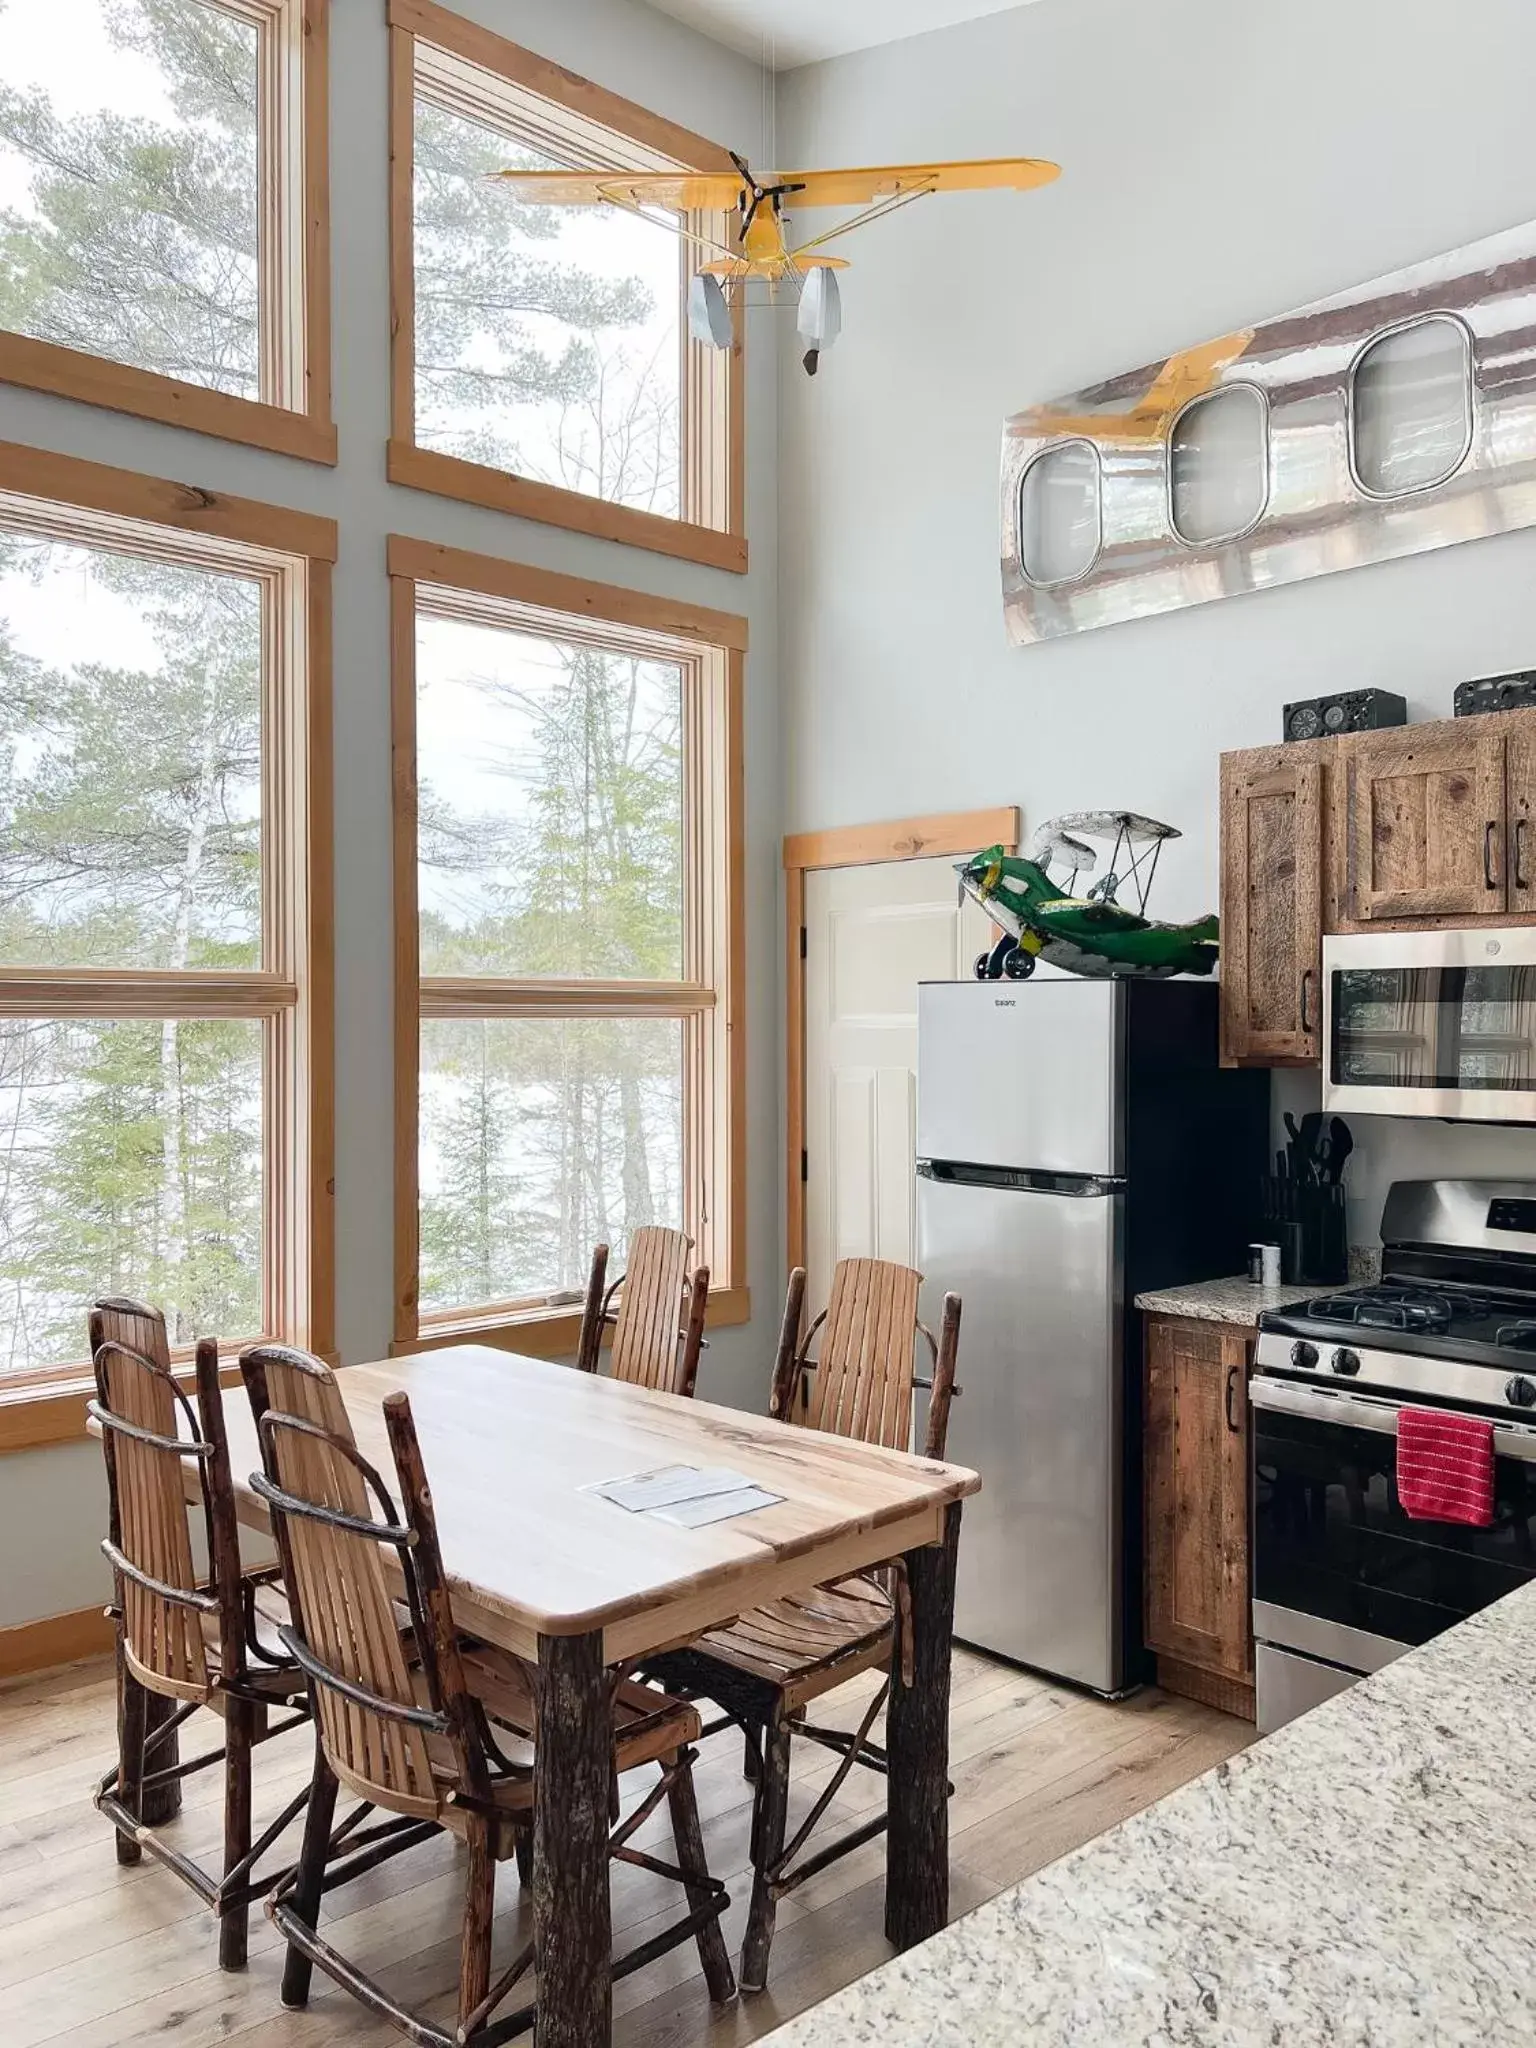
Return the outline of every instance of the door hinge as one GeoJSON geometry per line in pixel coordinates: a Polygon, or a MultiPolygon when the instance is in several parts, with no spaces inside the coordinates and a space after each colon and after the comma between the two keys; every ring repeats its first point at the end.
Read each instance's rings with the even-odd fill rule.
{"type": "Polygon", "coordinates": [[[808,1182],[808,1151],[802,1147],[800,1158],[800,1175],[802,1182],[808,1182]]]}
{"type": "Polygon", "coordinates": [[[807,960],[808,950],[808,942],[807,927],[803,924],[799,930],[799,956],[802,961],[807,960]]]}

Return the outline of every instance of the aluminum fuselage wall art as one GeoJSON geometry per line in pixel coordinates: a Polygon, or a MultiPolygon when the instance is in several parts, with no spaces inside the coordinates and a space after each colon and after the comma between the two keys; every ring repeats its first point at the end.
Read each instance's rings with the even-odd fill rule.
{"type": "Polygon", "coordinates": [[[1002,576],[1009,637],[1019,645],[1536,525],[1536,221],[1012,417],[1005,426],[1002,467],[1002,576]]]}

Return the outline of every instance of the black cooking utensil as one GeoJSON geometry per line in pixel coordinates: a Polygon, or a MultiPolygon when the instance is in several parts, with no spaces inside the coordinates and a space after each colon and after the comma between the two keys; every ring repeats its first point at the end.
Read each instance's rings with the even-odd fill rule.
{"type": "Polygon", "coordinates": [[[1328,1125],[1328,1153],[1327,1178],[1335,1184],[1342,1180],[1345,1163],[1354,1149],[1354,1143],[1351,1132],[1342,1118],[1334,1116],[1328,1125]]]}

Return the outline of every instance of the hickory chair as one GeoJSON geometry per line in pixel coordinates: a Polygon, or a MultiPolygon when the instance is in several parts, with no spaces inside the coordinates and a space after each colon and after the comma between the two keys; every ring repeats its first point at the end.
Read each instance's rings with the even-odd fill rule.
{"type": "MultiPolygon", "coordinates": [[[[645,1660],[647,1672],[672,1690],[713,1701],[747,1736],[747,1775],[756,1781],[751,1843],[753,1892],[738,1968],[742,1991],[764,1989],[778,1899],[886,1828],[885,1811],[795,1865],[795,1860],[856,1762],[884,1775],[887,1753],[870,1735],[893,1683],[914,1684],[907,1589],[900,1560],[873,1571],[774,1601],[707,1632],[685,1648],[645,1660]],[[786,1847],[791,1739],[796,1734],[838,1753],[838,1767],[786,1847]],[[891,1669],[853,1733],[814,1726],[804,1718],[809,1703],[875,1665],[891,1669]]],[[[938,1342],[916,1316],[920,1275],[904,1266],[868,1259],[846,1259],[835,1268],[828,1306],[799,1338],[806,1274],[798,1267],[791,1273],[770,1395],[771,1416],[896,1449],[910,1448],[914,1386],[931,1390],[924,1455],[943,1459],[954,1384],[961,1306],[958,1295],[946,1294],[938,1342]],[[913,1351],[922,1337],[934,1358],[931,1381],[917,1379],[913,1351]],[[818,1331],[823,1332],[818,1359],[809,1355],[818,1331]]]]}
{"type": "MultiPolygon", "coordinates": [[[[537,2004],[492,2018],[535,1960],[530,1940],[493,1984],[491,1977],[495,1864],[514,1854],[524,1872],[540,1779],[530,1736],[535,1724],[534,1679],[516,1657],[456,1633],[431,1500],[408,1398],[398,1392],[383,1402],[400,1503],[325,1408],[340,1405],[334,1379],[320,1361],[284,1347],[262,1345],[241,1359],[258,1429],[264,1471],[250,1482],[270,1512],[293,1613],[284,1641],[308,1678],[319,1742],[300,1862],[273,1890],[266,1908],[289,1945],[281,1996],[290,2008],[306,2004],[313,1963],[423,2048],[493,2048],[533,2022],[537,2004]],[[317,1932],[321,1896],[442,1830],[454,1832],[468,1849],[456,2022],[447,2028],[408,2010],[317,1932]],[[338,1827],[332,1824],[340,1785],[363,1802],[338,1827]],[[401,1629],[389,1579],[402,1580],[409,1623],[401,1629]],[[361,1827],[374,1807],[394,1818],[361,1827]]],[[[610,1855],[684,1885],[689,1911],[612,1965],[617,1979],[694,1936],[712,2000],[726,2002],[736,1990],[718,1919],[729,1899],[705,1861],[691,1770],[699,1723],[694,1708],[618,1673],[611,1677],[613,1814],[620,1771],[659,1763],[660,1779],[610,1836],[610,1855]],[[672,1865],[631,1845],[664,1796],[668,1801],[679,1863],[672,1865]]]]}
{"type": "Polygon", "coordinates": [[[594,1250],[577,1350],[577,1364],[582,1370],[597,1371],[605,1326],[613,1328],[610,1369],[613,1378],[687,1397],[693,1393],[701,1349],[709,1284],[709,1267],[700,1265],[690,1276],[686,1262],[693,1241],[682,1232],[658,1226],[641,1226],[631,1235],[626,1272],[605,1286],[610,1247],[601,1243],[594,1250]]]}
{"type": "Polygon", "coordinates": [[[211,1907],[219,1921],[219,1963],[230,1970],[246,1963],[249,1903],[269,1889],[274,1876],[255,1877],[256,1865],[306,1804],[301,1792],[252,1843],[252,1748],[308,1719],[304,1676],[276,1634],[289,1615],[271,1571],[242,1571],[215,1341],[200,1340],[195,1355],[196,1414],[171,1369],[166,1324],[158,1309],[110,1297],[94,1304],[88,1324],[97,1393],[87,1410],[100,1428],[108,1482],[109,1535],[102,1548],[113,1569],[119,1692],[119,1762],[98,1785],[94,1804],[115,1823],[119,1863],[136,1864],[146,1848],[211,1907]],[[220,1762],[224,1767],[224,1850],[222,1871],[215,1875],[166,1843],[149,1821],[173,1813],[183,1778],[220,1762]],[[225,1745],[183,1764],[175,1752],[176,1731],[201,1705],[223,1717],[225,1745]],[[196,1468],[210,1571],[201,1577],[194,1562],[183,1470],[190,1462],[196,1468]],[[270,1713],[286,1704],[299,1710],[273,1726],[270,1713]]]}

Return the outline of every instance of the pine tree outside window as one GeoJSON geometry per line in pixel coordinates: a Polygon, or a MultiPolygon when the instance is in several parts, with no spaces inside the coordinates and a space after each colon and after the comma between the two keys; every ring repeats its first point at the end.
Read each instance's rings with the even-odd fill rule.
{"type": "MultiPolygon", "coordinates": [[[[732,169],[727,152],[425,0],[390,0],[392,85],[391,192],[393,393],[389,472],[394,481],[738,571],[747,567],[742,529],[741,349],[711,350],[689,339],[683,310],[697,249],[663,224],[614,209],[558,209],[519,202],[489,177],[506,168],[732,169]]],[[[688,225],[719,240],[728,233],[722,221],[702,216],[688,225]]]]}
{"type": "Polygon", "coordinates": [[[687,1229],[710,1272],[716,1320],[744,1317],[740,699],[745,623],[730,616],[395,537],[391,540],[396,784],[397,1348],[498,1330],[524,1348],[560,1349],[571,1337],[595,1242],[609,1243],[619,1272],[631,1230],[650,1221],[687,1229]]]}
{"type": "Polygon", "coordinates": [[[322,948],[329,874],[328,593],[335,534],[329,522],[144,480],[87,463],[0,446],[0,1400],[79,1393],[87,1374],[86,1308],[103,1294],[137,1295],[162,1306],[178,1353],[206,1333],[231,1342],[267,1334],[330,1349],[329,961],[322,948]]]}
{"type": "Polygon", "coordinates": [[[326,196],[326,0],[2,0],[0,33],[0,379],[317,460],[336,460],[330,404],[326,196]]]}

